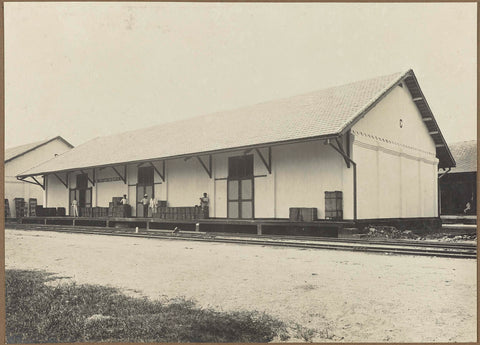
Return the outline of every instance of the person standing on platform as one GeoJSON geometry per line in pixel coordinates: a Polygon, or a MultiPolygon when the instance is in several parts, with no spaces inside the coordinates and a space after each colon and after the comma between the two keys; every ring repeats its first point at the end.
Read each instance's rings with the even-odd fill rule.
{"type": "Polygon", "coordinates": [[[145,194],[143,200],[142,198],[141,202],[143,206],[143,214],[144,218],[147,218],[148,216],[148,209],[149,203],[148,194],[145,194]]]}
{"type": "Polygon", "coordinates": [[[200,198],[200,205],[203,211],[204,210],[207,208],[208,208],[209,204],[209,199],[207,195],[207,193],[203,193],[203,197],[200,198]]]}
{"type": "Polygon", "coordinates": [[[78,203],[75,197],[74,200],[72,202],[72,212],[74,217],[78,217],[79,216],[78,211],[78,203]]]}
{"type": "Polygon", "coordinates": [[[124,205],[128,205],[128,201],[126,195],[123,195],[123,197],[121,201],[121,204],[124,205]]]}
{"type": "Polygon", "coordinates": [[[156,213],[157,207],[158,202],[157,199],[152,196],[152,197],[149,202],[149,207],[151,210],[151,214],[153,218],[153,214],[156,213]]]}

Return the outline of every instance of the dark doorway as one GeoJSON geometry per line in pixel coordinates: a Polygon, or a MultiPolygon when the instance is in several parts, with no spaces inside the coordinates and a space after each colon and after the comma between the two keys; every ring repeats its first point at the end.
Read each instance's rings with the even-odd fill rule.
{"type": "Polygon", "coordinates": [[[243,155],[245,156],[231,157],[229,158],[228,175],[227,200],[228,205],[227,210],[227,217],[231,218],[254,219],[254,189],[253,166],[253,155],[243,155]]]}
{"type": "Polygon", "coordinates": [[[476,214],[476,172],[467,172],[465,173],[453,173],[444,175],[439,181],[441,213],[443,215],[472,215],[476,214]],[[470,202],[470,210],[465,211],[467,202],[470,202]]]}
{"type": "Polygon", "coordinates": [[[71,208],[72,201],[75,199],[77,200],[79,209],[80,216],[82,216],[81,208],[92,207],[92,188],[88,186],[88,174],[80,174],[76,176],[76,188],[70,189],[69,192],[69,201],[70,215],[72,211],[71,208]]]}
{"type": "Polygon", "coordinates": [[[138,170],[137,190],[136,192],[137,202],[136,213],[137,217],[144,217],[144,207],[142,201],[145,194],[147,194],[149,199],[154,197],[154,167],[139,167],[138,170]]]}

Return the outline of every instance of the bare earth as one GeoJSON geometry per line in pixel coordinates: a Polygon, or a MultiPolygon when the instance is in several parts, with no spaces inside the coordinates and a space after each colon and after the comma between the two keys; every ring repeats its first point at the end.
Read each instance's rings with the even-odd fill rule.
{"type": "MultiPolygon", "coordinates": [[[[78,283],[100,284],[117,287],[131,295],[141,295],[156,299],[181,297],[192,298],[202,306],[223,310],[255,310],[264,311],[288,322],[297,322],[306,327],[328,331],[333,341],[352,342],[452,342],[476,342],[476,260],[411,256],[397,256],[324,250],[296,249],[172,240],[144,239],[34,231],[6,230],[6,269],[41,269],[71,278],[78,283]]],[[[313,341],[326,341],[315,337],[313,341]]]]}

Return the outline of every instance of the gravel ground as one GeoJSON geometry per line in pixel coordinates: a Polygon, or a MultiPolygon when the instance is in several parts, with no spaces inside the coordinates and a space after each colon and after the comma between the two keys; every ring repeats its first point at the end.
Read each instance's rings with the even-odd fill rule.
{"type": "MultiPolygon", "coordinates": [[[[328,332],[333,341],[352,342],[476,342],[476,260],[411,256],[400,256],[340,251],[301,249],[168,240],[127,238],[96,235],[70,234],[37,231],[7,230],[5,234],[6,269],[43,269],[71,279],[79,283],[99,284],[117,287],[131,295],[147,296],[153,299],[182,297],[193,298],[201,305],[223,310],[256,310],[265,311],[288,322],[297,322],[306,327],[328,332]]],[[[319,342],[326,339],[313,338],[319,342]]]]}

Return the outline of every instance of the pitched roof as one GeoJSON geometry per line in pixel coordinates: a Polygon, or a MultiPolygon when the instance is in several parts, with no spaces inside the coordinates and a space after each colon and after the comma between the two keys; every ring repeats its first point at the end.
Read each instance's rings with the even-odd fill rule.
{"type": "MultiPolygon", "coordinates": [[[[37,167],[25,172],[20,176],[37,175],[55,171],[63,171],[102,166],[215,152],[232,149],[337,136],[344,133],[363,115],[369,110],[402,80],[413,79],[413,90],[417,84],[412,70],[408,71],[356,82],[296,96],[262,103],[229,111],[220,112],[124,133],[93,139],[37,167]]],[[[453,159],[448,161],[448,154],[438,158],[446,166],[454,165],[453,159]]],[[[444,144],[449,155],[448,147],[441,136],[439,142],[444,144]]],[[[441,134],[434,120],[435,130],[441,134]]]]}
{"type": "Polygon", "coordinates": [[[477,140],[471,140],[469,141],[465,141],[448,144],[456,163],[456,167],[451,169],[450,173],[477,172],[477,140]]]}
{"type": "Polygon", "coordinates": [[[53,141],[58,139],[62,141],[71,148],[73,148],[73,146],[60,136],[35,142],[14,147],[5,149],[5,153],[4,162],[6,163],[16,158],[36,149],[53,141]]]}

